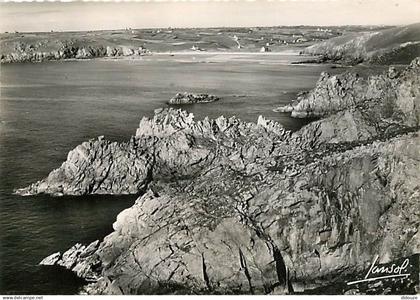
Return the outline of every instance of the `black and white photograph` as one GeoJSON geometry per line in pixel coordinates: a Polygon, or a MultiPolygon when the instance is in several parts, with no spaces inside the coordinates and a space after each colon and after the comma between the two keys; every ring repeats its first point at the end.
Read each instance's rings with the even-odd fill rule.
{"type": "Polygon", "coordinates": [[[392,295],[391,299],[416,300],[420,294],[419,273],[420,235],[420,0],[264,0],[4,1],[0,2],[0,289],[2,300],[45,300],[68,294],[77,298],[98,295],[137,295],[141,297],[187,295],[193,296],[278,295],[283,297],[335,295],[362,298],[377,295],[392,295]]]}

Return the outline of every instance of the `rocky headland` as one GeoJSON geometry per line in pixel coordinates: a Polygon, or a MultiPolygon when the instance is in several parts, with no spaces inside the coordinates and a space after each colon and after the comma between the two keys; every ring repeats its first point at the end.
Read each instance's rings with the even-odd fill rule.
{"type": "Polygon", "coordinates": [[[220,100],[220,98],[214,95],[205,94],[203,93],[199,94],[195,94],[186,92],[182,93],[177,93],[174,97],[169,100],[168,104],[173,104],[177,105],[186,104],[190,104],[205,103],[214,102],[220,100]]]}
{"type": "Polygon", "coordinates": [[[353,65],[360,63],[366,63],[386,65],[391,64],[407,64],[416,57],[420,56],[420,23],[409,25],[370,31],[360,32],[350,32],[310,46],[305,49],[301,53],[312,55],[320,55],[321,59],[308,61],[317,63],[329,61],[337,62],[342,64],[353,65]]]}
{"type": "MultiPolygon", "coordinates": [[[[109,142],[102,137],[81,144],[69,153],[66,161],[44,179],[15,192],[22,195],[44,193],[56,195],[115,194],[140,194],[135,204],[118,215],[113,232],[102,240],[86,245],[77,244],[63,253],[56,253],[43,260],[40,264],[64,266],[89,282],[80,293],[95,294],[155,294],[159,293],[240,294],[279,294],[303,292],[361,275],[379,254],[379,263],[388,263],[420,252],[420,195],[420,126],[420,59],[416,58],[403,72],[394,75],[386,74],[365,81],[354,75],[343,75],[338,78],[350,78],[342,84],[324,74],[316,88],[309,93],[312,107],[321,107],[320,119],[295,132],[287,131],[279,124],[261,117],[253,124],[233,118],[195,120],[193,115],[182,110],[158,109],[153,118],[143,118],[135,135],[126,143],[109,142]]],[[[415,293],[416,285],[410,281],[407,285],[408,292],[415,293]]],[[[354,285],[350,293],[359,293],[354,285]]]]}
{"type": "Polygon", "coordinates": [[[393,115],[395,107],[402,111],[408,117],[400,119],[395,118],[393,122],[398,122],[402,125],[411,126],[417,122],[420,108],[417,103],[415,98],[407,96],[417,94],[420,84],[420,77],[416,76],[419,66],[419,62],[416,58],[407,69],[398,72],[394,67],[390,67],[388,71],[378,75],[371,76],[366,79],[362,78],[358,74],[349,72],[333,76],[325,72],[321,74],[315,88],[308,92],[301,93],[296,100],[289,105],[275,109],[280,112],[290,112],[291,116],[296,118],[319,117],[326,117],[340,112],[353,107],[364,106],[371,106],[376,104],[381,107],[381,113],[377,116],[367,116],[370,118],[375,117],[380,122],[387,119],[388,115],[393,115]]]}

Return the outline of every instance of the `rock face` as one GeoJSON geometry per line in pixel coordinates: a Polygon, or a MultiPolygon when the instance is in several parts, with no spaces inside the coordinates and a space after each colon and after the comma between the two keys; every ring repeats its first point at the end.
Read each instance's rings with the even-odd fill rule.
{"type": "Polygon", "coordinates": [[[351,65],[366,62],[376,64],[407,64],[416,57],[420,56],[420,23],[401,26],[374,32],[358,33],[352,33],[337,37],[312,45],[304,50],[304,54],[317,55],[321,55],[323,60],[333,61],[351,65]]]}
{"type": "Polygon", "coordinates": [[[78,146],[68,154],[67,159],[59,168],[50,173],[48,177],[24,189],[17,190],[17,194],[26,195],[37,193],[46,193],[56,195],[111,194],[122,194],[137,193],[146,187],[150,180],[152,169],[152,160],[148,151],[154,141],[150,140],[138,140],[132,139],[130,142],[121,144],[108,142],[101,137],[96,140],[92,140],[84,143],[78,146]]]}
{"type": "Polygon", "coordinates": [[[217,101],[221,99],[213,95],[205,94],[194,94],[185,92],[183,93],[177,93],[174,97],[170,99],[168,103],[171,104],[190,104],[203,103],[207,103],[217,101]]]}
{"type": "MultiPolygon", "coordinates": [[[[168,181],[186,179],[194,177],[206,166],[214,164],[216,158],[226,164],[231,164],[226,156],[235,154],[239,160],[240,168],[245,167],[247,155],[253,159],[257,156],[268,155],[267,149],[272,149],[274,141],[291,136],[280,125],[267,120],[261,117],[256,124],[242,122],[234,117],[227,119],[223,117],[213,120],[194,121],[193,115],[181,110],[168,109],[164,110],[158,109],[153,119],[143,118],[135,136],[127,143],[118,143],[106,141],[103,137],[81,144],[69,153],[66,161],[57,169],[51,172],[48,177],[25,188],[16,190],[16,194],[27,195],[43,193],[56,195],[111,194],[135,194],[141,192],[153,179],[168,181]],[[254,134],[260,135],[261,145],[254,145],[254,134]],[[249,155],[241,153],[243,146],[251,147],[249,155]]],[[[253,166],[249,164],[248,169],[253,166]]]]}
{"type": "Polygon", "coordinates": [[[309,92],[300,95],[296,101],[290,105],[276,109],[282,112],[291,112],[291,116],[296,118],[317,117],[325,117],[350,108],[356,108],[360,113],[367,112],[372,112],[369,118],[375,118],[379,122],[383,119],[391,119],[401,125],[414,126],[419,123],[420,115],[420,108],[417,103],[420,92],[420,77],[418,76],[420,67],[420,59],[415,59],[405,71],[398,72],[392,67],[382,75],[372,76],[367,79],[363,79],[356,74],[350,73],[345,73],[340,75],[332,76],[327,73],[322,73],[314,89],[309,92]]]}
{"type": "MultiPolygon", "coordinates": [[[[420,146],[418,109],[420,101],[417,82],[420,72],[417,59],[402,75],[385,81],[379,79],[369,83],[373,101],[350,101],[337,113],[330,112],[327,118],[311,123],[294,133],[284,130],[279,124],[260,117],[256,123],[245,123],[236,118],[194,120],[193,115],[184,111],[171,109],[157,110],[153,119],[143,118],[135,136],[127,143],[111,143],[101,139],[82,144],[70,153],[66,162],[45,179],[17,192],[21,194],[52,193],[57,194],[120,193],[143,193],[132,207],[121,212],[113,225],[114,231],[102,241],[86,246],[78,244],[62,254],[57,253],[45,259],[41,264],[56,264],[66,267],[92,282],[84,287],[83,294],[140,294],[171,293],[280,294],[298,292],[329,284],[342,277],[360,273],[368,267],[377,254],[381,264],[419,252],[420,172],[419,150],[420,146]],[[399,89],[387,88],[394,83],[399,89]]],[[[365,89],[366,84],[353,75],[345,75],[355,79],[345,87],[346,93],[365,89]]],[[[339,86],[332,84],[329,95],[340,97],[339,86]]]]}
{"type": "Polygon", "coordinates": [[[263,170],[244,179],[237,171],[224,168],[207,169],[193,181],[173,183],[170,187],[158,183],[136,201],[135,205],[119,214],[112,234],[106,237],[93,254],[83,257],[79,246],[69,250],[68,259],[58,263],[75,271],[79,276],[99,279],[86,287],[86,292],[96,294],[123,294],[154,293],[163,292],[232,293],[281,293],[293,291],[287,284],[288,279],[295,290],[313,287],[316,280],[320,285],[324,277],[357,272],[365,268],[377,253],[385,261],[416,252],[419,248],[418,229],[419,198],[416,191],[420,182],[418,156],[420,141],[416,132],[387,142],[378,142],[317,160],[304,169],[267,176],[263,170]]]}
{"type": "Polygon", "coordinates": [[[298,118],[317,117],[322,117],[339,111],[349,106],[353,106],[359,102],[362,102],[365,97],[367,86],[366,82],[356,74],[352,73],[346,73],[334,76],[333,76],[323,71],[314,89],[309,92],[301,93],[295,102],[289,105],[275,109],[280,112],[290,112],[292,117],[298,118]]]}

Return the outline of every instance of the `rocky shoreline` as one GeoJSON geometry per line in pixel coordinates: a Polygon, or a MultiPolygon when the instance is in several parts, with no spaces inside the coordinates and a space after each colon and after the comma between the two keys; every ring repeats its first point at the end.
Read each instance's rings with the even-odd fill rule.
{"type": "Polygon", "coordinates": [[[135,135],[126,143],[109,142],[102,137],[79,145],[69,153],[66,161],[46,178],[16,192],[22,196],[44,193],[56,195],[115,194],[140,194],[135,204],[118,215],[111,234],[86,246],[78,244],[62,254],[57,252],[40,263],[64,266],[89,282],[80,293],[95,294],[154,294],[158,293],[241,294],[282,294],[303,292],[358,275],[366,269],[378,254],[381,264],[419,253],[420,194],[419,128],[420,114],[420,58],[416,58],[402,73],[389,73],[363,80],[354,75],[322,76],[316,87],[300,100],[299,111],[309,115],[315,112],[321,119],[305,126],[297,132],[286,131],[280,124],[260,117],[256,123],[249,123],[233,118],[195,120],[193,115],[181,110],[169,109],[156,110],[154,118],[143,118],[135,135]]]}
{"type": "Polygon", "coordinates": [[[366,63],[383,65],[398,64],[407,64],[414,58],[420,55],[420,42],[418,38],[420,31],[420,23],[395,27],[366,27],[362,26],[335,28],[298,28],[231,28],[227,30],[213,29],[160,29],[150,30],[132,29],[109,31],[22,33],[0,33],[1,56],[0,63],[38,62],[71,59],[88,59],[106,57],[133,57],[157,53],[172,53],[201,50],[211,53],[217,52],[222,53],[236,52],[255,53],[269,51],[273,53],[286,51],[292,48],[297,52],[311,57],[306,60],[293,62],[297,64],[333,62],[345,65],[355,65],[361,63],[366,63]]]}
{"type": "Polygon", "coordinates": [[[134,57],[138,56],[151,55],[151,52],[143,47],[135,48],[124,46],[117,47],[107,46],[77,46],[68,44],[62,46],[59,50],[51,51],[38,51],[30,46],[16,49],[16,51],[11,53],[1,55],[0,59],[0,63],[12,63],[35,62],[75,59],[87,59],[109,57],[115,58],[120,57],[134,57]]]}

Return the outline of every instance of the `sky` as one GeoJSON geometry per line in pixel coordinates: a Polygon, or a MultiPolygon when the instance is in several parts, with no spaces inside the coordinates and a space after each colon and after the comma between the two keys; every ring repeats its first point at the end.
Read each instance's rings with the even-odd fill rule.
{"type": "Polygon", "coordinates": [[[408,24],[420,22],[420,0],[253,0],[194,0],[138,0],[134,2],[84,2],[80,1],[66,2],[6,2],[0,2],[0,31],[68,31],[137,28],[178,27],[216,27],[231,26],[239,27],[297,25],[393,25],[408,24]]]}

